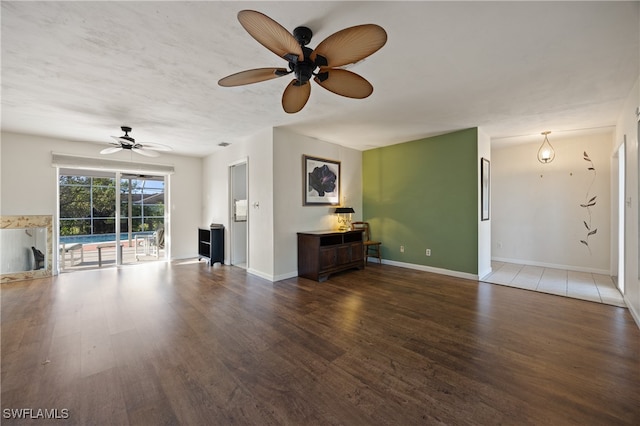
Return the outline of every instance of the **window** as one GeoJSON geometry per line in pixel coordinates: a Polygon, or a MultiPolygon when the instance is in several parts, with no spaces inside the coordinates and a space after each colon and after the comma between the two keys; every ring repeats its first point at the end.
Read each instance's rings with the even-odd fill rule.
{"type": "MultiPolygon", "coordinates": [[[[116,184],[115,177],[103,177],[65,174],[60,176],[60,236],[90,235],[101,234],[115,234],[116,210],[116,184]]],[[[165,198],[163,177],[144,177],[123,175],[120,188],[121,212],[121,233],[127,233],[152,232],[164,226],[165,198]]]]}
{"type": "Polygon", "coordinates": [[[129,232],[129,224],[131,224],[131,232],[149,232],[154,231],[164,226],[165,199],[164,186],[164,179],[160,177],[144,177],[146,178],[124,176],[121,182],[121,232],[129,232]]]}
{"type": "Polygon", "coordinates": [[[97,234],[115,233],[115,178],[68,175],[61,175],[59,184],[60,188],[60,236],[67,236],[97,234]]]}

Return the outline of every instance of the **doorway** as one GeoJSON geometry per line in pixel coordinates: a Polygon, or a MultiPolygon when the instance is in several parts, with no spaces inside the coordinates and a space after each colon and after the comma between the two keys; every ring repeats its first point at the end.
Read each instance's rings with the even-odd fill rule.
{"type": "Polygon", "coordinates": [[[229,165],[230,199],[230,264],[241,267],[245,269],[248,267],[248,225],[249,221],[248,206],[248,159],[229,165]]]}
{"type": "Polygon", "coordinates": [[[128,264],[165,259],[165,218],[166,214],[165,191],[165,177],[161,176],[123,173],[120,177],[119,205],[120,229],[120,235],[122,247],[133,247],[133,253],[122,257],[122,264],[128,264]]]}
{"type": "Polygon", "coordinates": [[[625,139],[618,149],[617,153],[618,161],[618,260],[617,283],[620,292],[624,295],[625,293],[625,246],[626,240],[625,236],[626,222],[626,216],[625,212],[626,204],[626,177],[626,134],[625,139]]]}
{"type": "Polygon", "coordinates": [[[165,219],[166,215],[165,196],[165,176],[122,174],[116,171],[58,168],[58,225],[59,271],[66,272],[161,260],[165,258],[165,219]]]}

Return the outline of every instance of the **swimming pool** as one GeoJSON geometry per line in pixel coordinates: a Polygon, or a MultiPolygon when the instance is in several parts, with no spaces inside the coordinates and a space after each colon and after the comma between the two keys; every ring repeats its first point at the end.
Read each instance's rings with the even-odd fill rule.
{"type": "MultiPolygon", "coordinates": [[[[78,235],[74,236],[60,236],[60,244],[74,244],[79,243],[83,244],[90,243],[96,243],[114,241],[116,240],[116,233],[111,233],[109,234],[78,235]]],[[[137,235],[150,235],[154,232],[136,232],[131,234],[133,239],[137,235]]],[[[128,240],[128,233],[120,233],[120,240],[128,240]]]]}

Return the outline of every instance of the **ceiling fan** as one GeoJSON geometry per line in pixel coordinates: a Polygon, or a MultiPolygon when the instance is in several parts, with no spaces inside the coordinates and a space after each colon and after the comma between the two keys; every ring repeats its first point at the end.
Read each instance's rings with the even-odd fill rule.
{"type": "Polygon", "coordinates": [[[312,38],[312,30],[303,26],[295,28],[292,34],[279,24],[264,14],[251,10],[243,10],[238,13],[238,19],[247,32],[262,45],[288,62],[288,68],[260,68],[239,72],[223,78],[217,83],[221,86],[228,87],[244,85],[268,80],[293,73],[295,77],[287,86],[282,97],[282,106],[286,113],[296,113],[304,107],[310,96],[310,81],[312,77],[316,83],[328,90],[342,96],[358,99],[367,98],[373,91],[373,87],[365,78],[342,67],[362,60],[383,47],[387,39],[387,34],[383,28],[374,24],[366,24],[347,28],[330,35],[313,50],[306,46],[312,38]]]}
{"type": "Polygon", "coordinates": [[[150,157],[158,157],[159,155],[158,151],[171,151],[172,149],[167,146],[158,144],[138,143],[133,138],[129,136],[129,132],[133,131],[131,127],[123,126],[120,129],[125,133],[124,136],[112,136],[116,142],[110,142],[111,147],[106,148],[100,151],[100,154],[111,154],[123,150],[130,150],[139,154],[150,157]]]}

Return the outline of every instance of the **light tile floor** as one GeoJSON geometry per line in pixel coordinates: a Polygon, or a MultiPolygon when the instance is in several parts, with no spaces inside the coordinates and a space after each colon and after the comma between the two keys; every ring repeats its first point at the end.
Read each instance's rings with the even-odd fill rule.
{"type": "Polygon", "coordinates": [[[610,276],[592,273],[580,272],[533,266],[492,261],[492,273],[481,281],[564,296],[622,307],[626,307],[621,294],[610,276]]]}

